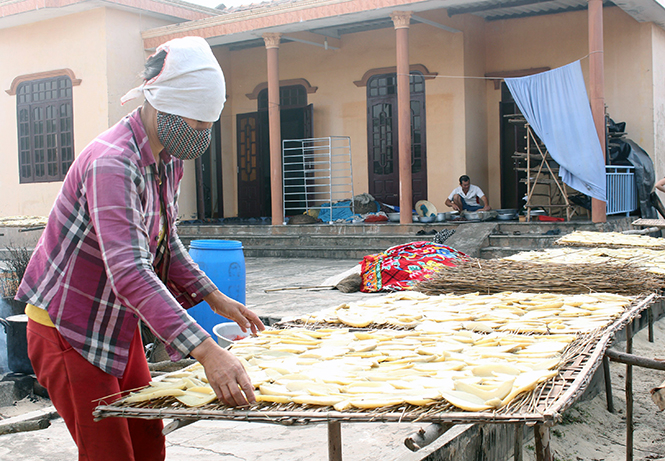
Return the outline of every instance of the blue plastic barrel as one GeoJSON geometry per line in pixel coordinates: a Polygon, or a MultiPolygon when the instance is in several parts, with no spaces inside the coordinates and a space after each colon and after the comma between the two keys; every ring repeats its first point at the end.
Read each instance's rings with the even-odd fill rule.
{"type": "MultiPolygon", "coordinates": [[[[233,299],[245,304],[246,294],[246,275],[244,255],[241,241],[223,240],[192,240],[189,252],[192,258],[213,282],[221,292],[233,299]]],[[[218,324],[231,321],[213,312],[208,303],[204,301],[189,309],[188,313],[214,338],[213,327],[218,324]]]]}

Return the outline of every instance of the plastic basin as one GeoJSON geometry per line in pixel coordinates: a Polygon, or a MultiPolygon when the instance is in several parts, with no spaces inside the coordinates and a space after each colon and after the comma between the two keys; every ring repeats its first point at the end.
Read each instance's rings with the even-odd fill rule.
{"type": "Polygon", "coordinates": [[[226,322],[215,325],[212,330],[217,338],[217,341],[220,346],[225,348],[231,345],[236,340],[245,338],[249,336],[249,332],[243,332],[237,323],[233,322],[226,322]]]}

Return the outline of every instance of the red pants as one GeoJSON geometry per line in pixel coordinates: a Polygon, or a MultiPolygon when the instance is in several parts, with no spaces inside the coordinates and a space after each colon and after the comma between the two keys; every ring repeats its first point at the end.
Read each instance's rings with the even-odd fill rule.
{"type": "Polygon", "coordinates": [[[117,378],[103,371],[90,363],[71,347],[55,328],[42,325],[30,319],[27,327],[28,353],[38,380],[48,391],[51,401],[64,420],[78,448],[80,460],[138,461],[151,460],[165,460],[165,439],[161,432],[163,427],[162,420],[131,419],[110,417],[94,423],[92,413],[98,404],[97,399],[146,385],[151,379],[138,329],[132,341],[128,365],[122,378],[117,378]]]}

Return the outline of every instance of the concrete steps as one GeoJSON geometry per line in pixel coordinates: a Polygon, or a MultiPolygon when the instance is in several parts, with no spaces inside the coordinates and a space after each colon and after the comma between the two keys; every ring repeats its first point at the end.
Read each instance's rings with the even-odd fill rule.
{"type": "Polygon", "coordinates": [[[615,231],[619,232],[633,228],[630,223],[635,219],[630,217],[614,217],[610,216],[607,223],[601,224],[596,224],[589,222],[563,222],[549,223],[533,222],[529,223],[519,222],[509,222],[499,224],[488,237],[487,242],[479,251],[479,257],[483,259],[492,259],[506,257],[524,251],[532,251],[554,247],[554,242],[562,236],[577,230],[584,231],[615,231]]]}
{"type": "Polygon", "coordinates": [[[185,245],[196,239],[224,239],[242,241],[244,256],[253,257],[318,258],[341,259],[362,259],[365,255],[381,252],[393,246],[415,241],[432,240],[434,232],[446,227],[442,222],[440,225],[418,224],[405,225],[391,224],[347,225],[298,225],[276,226],[252,225],[225,225],[221,226],[201,225],[185,225],[178,228],[179,235],[185,245]],[[418,231],[426,234],[418,235],[418,231]]]}
{"type": "MultiPolygon", "coordinates": [[[[487,259],[507,256],[518,252],[551,247],[556,239],[575,230],[620,231],[632,228],[630,224],[634,218],[609,216],[607,223],[597,224],[586,221],[548,223],[532,222],[528,223],[499,221],[472,223],[449,222],[426,224],[416,223],[403,225],[398,223],[364,224],[320,224],[275,226],[263,224],[183,224],[178,227],[180,237],[187,247],[193,239],[214,239],[237,240],[242,242],[245,256],[260,257],[351,259],[362,259],[365,255],[378,253],[396,245],[417,241],[431,241],[436,231],[447,229],[457,231],[444,243],[471,256],[487,259]]],[[[15,228],[0,228],[0,270],[8,256],[7,247],[25,247],[32,250],[41,234],[40,230],[29,231],[15,228]]]]}
{"type": "Polygon", "coordinates": [[[242,241],[245,256],[258,257],[351,259],[361,259],[366,255],[381,252],[393,246],[415,241],[432,241],[435,231],[446,229],[457,231],[444,243],[471,256],[487,259],[502,257],[522,251],[528,251],[551,247],[556,239],[575,230],[620,231],[630,229],[633,218],[610,216],[607,223],[595,224],[588,221],[559,222],[555,223],[500,221],[469,223],[450,222],[426,224],[417,223],[404,225],[395,223],[369,224],[320,224],[276,226],[268,225],[226,224],[222,225],[208,224],[185,224],[178,227],[179,234],[185,245],[196,239],[221,239],[242,241]]]}

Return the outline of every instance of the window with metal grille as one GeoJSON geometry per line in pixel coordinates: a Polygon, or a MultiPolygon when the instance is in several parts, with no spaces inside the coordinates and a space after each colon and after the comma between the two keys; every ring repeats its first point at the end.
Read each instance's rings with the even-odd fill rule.
{"type": "Polygon", "coordinates": [[[72,80],[67,76],[56,77],[23,82],[17,87],[17,109],[20,183],[49,182],[63,180],[74,158],[72,99],[72,80]]]}

